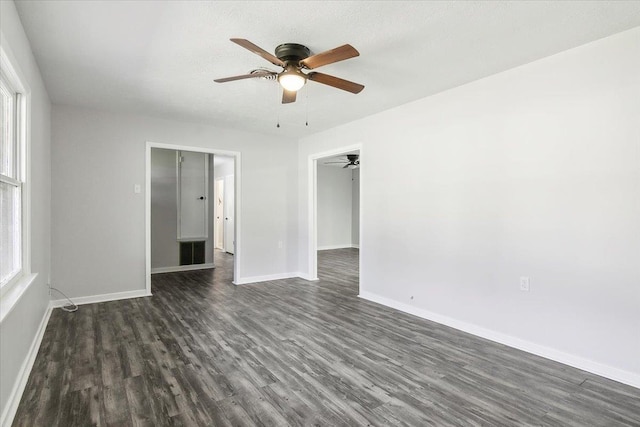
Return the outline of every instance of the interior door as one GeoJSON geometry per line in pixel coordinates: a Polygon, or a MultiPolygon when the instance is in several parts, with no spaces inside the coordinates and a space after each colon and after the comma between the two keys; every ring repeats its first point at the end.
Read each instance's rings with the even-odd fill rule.
{"type": "Polygon", "coordinates": [[[179,203],[178,226],[178,239],[182,240],[195,239],[201,239],[206,240],[208,232],[207,227],[207,218],[208,210],[207,196],[208,190],[207,181],[208,177],[207,156],[205,153],[200,153],[182,151],[178,153],[178,175],[179,179],[178,192],[179,203]]]}
{"type": "Polygon", "coordinates": [[[215,193],[216,191],[215,199],[215,220],[214,218],[215,227],[214,232],[215,244],[215,248],[224,250],[224,227],[225,223],[224,200],[224,178],[220,178],[215,181],[215,193]]]}
{"type": "Polygon", "coordinates": [[[235,195],[234,186],[234,175],[229,175],[225,177],[224,194],[224,207],[225,215],[224,228],[225,226],[224,241],[225,251],[232,254],[235,252],[234,218],[235,212],[234,193],[235,195]]]}

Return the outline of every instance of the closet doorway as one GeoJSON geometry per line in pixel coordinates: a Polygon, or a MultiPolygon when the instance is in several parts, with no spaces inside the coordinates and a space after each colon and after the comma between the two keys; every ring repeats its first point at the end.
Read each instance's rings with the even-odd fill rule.
{"type": "Polygon", "coordinates": [[[221,240],[227,257],[233,254],[233,282],[239,276],[238,269],[241,254],[239,217],[240,207],[236,200],[240,200],[240,153],[195,147],[148,142],[146,149],[145,219],[146,225],[146,289],[151,294],[151,274],[192,270],[215,267],[215,254],[221,240]],[[218,213],[222,213],[222,226],[217,222],[218,213]]]}

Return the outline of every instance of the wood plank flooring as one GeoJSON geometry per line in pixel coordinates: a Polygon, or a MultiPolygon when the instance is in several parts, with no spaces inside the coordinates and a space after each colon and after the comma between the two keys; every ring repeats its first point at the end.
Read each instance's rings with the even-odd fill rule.
{"type": "Polygon", "coordinates": [[[559,426],[640,426],[640,390],[485,340],[357,298],[357,249],[345,249],[319,252],[319,283],[293,279],[239,286],[231,285],[232,257],[217,256],[218,269],[153,275],[153,297],[81,306],[75,314],[54,310],[14,422],[14,426],[283,426],[287,425],[350,426],[445,426],[478,425],[503,426],[530,425],[559,426]]]}

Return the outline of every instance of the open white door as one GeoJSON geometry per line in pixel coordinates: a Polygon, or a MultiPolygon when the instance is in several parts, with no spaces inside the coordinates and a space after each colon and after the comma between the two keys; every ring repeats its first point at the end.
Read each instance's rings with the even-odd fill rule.
{"type": "Polygon", "coordinates": [[[178,240],[184,240],[201,239],[206,240],[208,232],[207,227],[208,204],[207,199],[208,194],[207,181],[208,177],[207,158],[207,154],[185,151],[177,151],[178,159],[178,197],[179,201],[178,222],[178,240]]]}
{"type": "Polygon", "coordinates": [[[226,252],[234,254],[235,250],[235,236],[234,217],[235,213],[234,188],[234,175],[227,175],[224,180],[224,201],[223,201],[225,216],[224,226],[225,230],[224,235],[224,247],[226,252]]]}
{"type": "Polygon", "coordinates": [[[214,232],[215,248],[223,250],[225,249],[224,244],[224,226],[225,222],[224,217],[225,217],[224,206],[224,178],[215,179],[215,216],[214,221],[215,227],[214,232]]]}

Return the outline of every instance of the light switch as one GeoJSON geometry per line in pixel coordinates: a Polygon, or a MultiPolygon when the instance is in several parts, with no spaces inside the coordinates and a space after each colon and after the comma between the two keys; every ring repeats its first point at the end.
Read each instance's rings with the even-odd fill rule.
{"type": "Polygon", "coordinates": [[[135,184],[134,187],[134,193],[138,194],[141,193],[141,186],[139,184],[135,184]]]}

